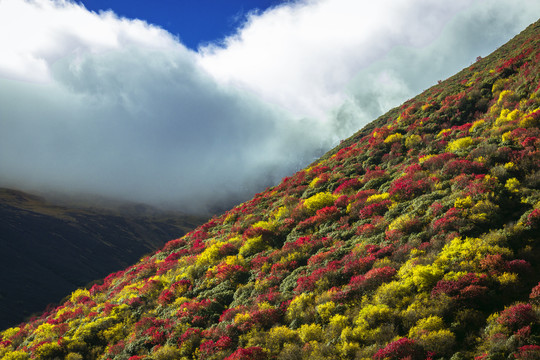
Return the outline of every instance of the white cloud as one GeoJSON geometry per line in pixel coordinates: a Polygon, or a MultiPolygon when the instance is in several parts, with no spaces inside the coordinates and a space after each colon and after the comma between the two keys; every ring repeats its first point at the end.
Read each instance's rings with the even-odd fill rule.
{"type": "Polygon", "coordinates": [[[270,102],[277,104],[298,117],[308,116],[333,122],[332,110],[344,103],[359,102],[378,109],[374,112],[365,113],[366,108],[356,109],[365,114],[361,122],[356,122],[338,135],[344,136],[363,124],[436,82],[466,66],[481,52],[486,55],[535,20],[540,10],[540,3],[533,0],[510,2],[506,0],[464,0],[448,1],[414,0],[401,1],[389,0],[368,1],[364,0],[305,0],[271,9],[263,14],[251,15],[235,36],[229,37],[221,44],[212,44],[200,50],[199,63],[220,82],[248,89],[270,102]],[[377,104],[365,104],[369,100],[377,104]]]}
{"type": "Polygon", "coordinates": [[[165,49],[176,46],[174,38],[165,31],[157,27],[148,25],[144,22],[117,18],[113,12],[106,12],[99,14],[87,11],[85,8],[66,0],[2,0],[0,7],[0,23],[3,30],[0,34],[0,43],[3,49],[3,55],[0,59],[0,72],[3,76],[35,81],[43,81],[50,80],[50,67],[56,60],[76,52],[84,53],[89,52],[96,53],[113,50],[129,45],[161,49],[165,49]]]}
{"type": "Polygon", "coordinates": [[[25,188],[92,192],[152,203],[171,202],[189,208],[201,207],[233,197],[246,197],[319,156],[334,143],[383,112],[472,62],[477,55],[485,55],[530,23],[539,9],[535,1],[525,0],[508,7],[505,0],[435,2],[427,0],[392,1],[320,0],[289,2],[264,13],[251,15],[236,36],[225,39],[223,47],[209,46],[195,54],[162,29],[139,20],[119,18],[111,12],[96,14],[66,0],[0,0],[0,184],[25,188]]]}
{"type": "Polygon", "coordinates": [[[471,0],[460,0],[449,2],[435,2],[428,0],[395,1],[391,0],[365,1],[353,0],[323,0],[319,1],[301,1],[293,5],[280,6],[260,15],[252,15],[236,36],[226,39],[222,47],[211,45],[201,50],[200,64],[219,80],[248,88],[269,101],[279,104],[289,111],[301,116],[324,117],[333,108],[341,104],[345,99],[344,89],[353,76],[359,71],[382,58],[396,46],[422,47],[436,39],[446,22],[472,2],[471,0]]]}

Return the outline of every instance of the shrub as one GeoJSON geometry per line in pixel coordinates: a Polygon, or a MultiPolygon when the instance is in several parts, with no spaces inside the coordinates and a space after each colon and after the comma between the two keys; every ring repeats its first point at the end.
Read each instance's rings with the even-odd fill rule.
{"type": "Polygon", "coordinates": [[[304,324],[298,329],[298,333],[301,340],[305,343],[313,341],[319,341],[323,340],[323,332],[322,327],[318,324],[304,324]]]}
{"type": "Polygon", "coordinates": [[[250,347],[248,348],[240,348],[238,349],[224,360],[266,360],[267,356],[263,349],[259,347],[250,347]]]}
{"type": "Polygon", "coordinates": [[[333,205],[338,196],[334,195],[329,192],[321,192],[316,194],[305,200],[303,204],[304,208],[308,210],[312,214],[316,212],[316,211],[325,207],[333,205]]]}
{"type": "Polygon", "coordinates": [[[473,145],[473,141],[471,137],[465,137],[454,140],[447,145],[446,151],[453,152],[458,152],[466,149],[473,145]]]}
{"type": "Polygon", "coordinates": [[[531,302],[532,302],[535,304],[540,304],[540,281],[532,290],[529,297],[530,297],[531,302]]]}
{"type": "Polygon", "coordinates": [[[400,360],[404,359],[417,360],[425,360],[425,352],[422,347],[413,340],[406,338],[402,338],[390,343],[383,348],[377,351],[373,357],[378,360],[400,360]]]}
{"type": "Polygon", "coordinates": [[[518,353],[514,355],[515,359],[518,360],[536,360],[540,359],[540,346],[538,345],[527,345],[520,347],[518,353]]]}
{"type": "Polygon", "coordinates": [[[497,319],[497,322],[507,327],[513,331],[528,325],[537,320],[536,314],[530,304],[519,304],[509,307],[502,311],[500,315],[497,319]]]}
{"type": "Polygon", "coordinates": [[[298,341],[298,337],[297,332],[285,326],[278,326],[271,328],[266,339],[266,347],[272,351],[277,352],[287,343],[293,343],[298,341]]]}
{"type": "Polygon", "coordinates": [[[268,249],[270,248],[268,245],[263,239],[262,235],[252,238],[248,238],[239,250],[239,254],[246,257],[250,256],[268,249]]]}

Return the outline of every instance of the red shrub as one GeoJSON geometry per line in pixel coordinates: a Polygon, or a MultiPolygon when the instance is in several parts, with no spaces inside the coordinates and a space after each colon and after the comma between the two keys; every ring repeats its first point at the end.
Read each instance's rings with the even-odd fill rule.
{"type": "Polygon", "coordinates": [[[354,178],[355,179],[350,179],[345,181],[335,189],[333,193],[337,194],[359,189],[362,185],[362,184],[358,179],[354,178]]]}
{"type": "Polygon", "coordinates": [[[439,170],[447,163],[452,159],[456,157],[456,155],[452,153],[442,153],[442,154],[434,156],[426,160],[422,163],[422,167],[426,169],[433,170],[439,170]]]}
{"type": "Polygon", "coordinates": [[[513,355],[518,360],[536,360],[540,359],[540,346],[538,345],[526,345],[519,348],[519,353],[513,355]]]}
{"type": "Polygon", "coordinates": [[[445,232],[456,231],[460,230],[463,226],[464,220],[461,215],[462,211],[458,208],[452,207],[444,214],[444,216],[436,220],[432,223],[432,227],[435,232],[445,232]]]}
{"type": "Polygon", "coordinates": [[[446,294],[456,300],[470,300],[483,298],[488,290],[487,286],[487,276],[483,275],[479,276],[473,273],[465,275],[457,280],[439,280],[432,291],[432,297],[442,293],[446,294]]]}
{"type": "Polygon", "coordinates": [[[527,220],[527,225],[533,228],[535,228],[539,227],[540,223],[540,208],[536,208],[538,209],[535,209],[528,215],[527,220]]]}
{"type": "Polygon", "coordinates": [[[506,326],[513,331],[528,325],[537,320],[536,315],[531,305],[532,304],[517,304],[502,311],[497,319],[499,323],[506,326]]]}
{"type": "Polygon", "coordinates": [[[389,281],[396,274],[396,270],[393,268],[387,266],[385,267],[372,269],[363,275],[354,276],[351,278],[349,283],[350,291],[354,293],[357,293],[368,290],[375,289],[383,283],[389,281]]]}
{"type": "Polygon", "coordinates": [[[486,172],[484,165],[478,162],[472,162],[468,160],[462,159],[457,159],[459,160],[454,160],[446,164],[443,169],[443,173],[448,175],[455,176],[461,174],[481,174],[486,172]]]}
{"type": "Polygon", "coordinates": [[[248,348],[239,348],[224,360],[266,360],[267,356],[261,347],[250,347],[248,348]]]}
{"type": "Polygon", "coordinates": [[[236,315],[236,314],[241,313],[246,311],[247,307],[243,305],[242,305],[224,310],[222,314],[219,319],[220,322],[225,321],[232,321],[236,315]]]}
{"type": "Polygon", "coordinates": [[[516,259],[506,263],[506,267],[507,271],[512,272],[520,273],[521,274],[529,272],[531,269],[531,264],[528,262],[524,260],[520,259],[516,259]]]}
{"type": "Polygon", "coordinates": [[[530,297],[531,301],[532,302],[537,304],[540,303],[540,281],[532,290],[529,297],[530,297]]]}
{"type": "Polygon", "coordinates": [[[406,338],[402,338],[398,340],[390,343],[385,347],[379,350],[374,356],[375,359],[381,360],[385,359],[392,360],[400,360],[404,359],[417,360],[424,360],[426,355],[422,347],[413,340],[406,338]]]}
{"type": "Polygon", "coordinates": [[[363,208],[359,211],[359,216],[362,220],[363,219],[369,218],[375,215],[383,215],[388,209],[391,205],[392,204],[391,200],[384,200],[379,202],[368,205],[363,208]]]}
{"type": "Polygon", "coordinates": [[[371,254],[367,256],[358,259],[355,253],[346,255],[343,259],[344,266],[343,271],[347,276],[350,276],[362,274],[372,267],[373,263],[376,261],[376,257],[371,254]]]}

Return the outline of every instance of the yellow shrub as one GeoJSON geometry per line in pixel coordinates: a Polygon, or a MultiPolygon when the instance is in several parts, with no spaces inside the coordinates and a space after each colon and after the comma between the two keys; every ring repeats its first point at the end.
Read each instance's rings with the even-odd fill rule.
{"type": "Polygon", "coordinates": [[[116,342],[120,340],[124,337],[124,330],[123,332],[125,325],[122,323],[118,323],[110,328],[105,330],[102,332],[103,336],[109,343],[114,342],[116,342]]]}
{"type": "Polygon", "coordinates": [[[504,89],[505,83],[510,79],[505,79],[501,78],[501,79],[496,80],[492,87],[492,93],[495,93],[504,89]]]}
{"type": "Polygon", "coordinates": [[[433,352],[439,355],[443,355],[449,351],[453,346],[455,342],[455,337],[453,333],[445,328],[444,320],[438,316],[430,316],[426,318],[420,319],[415,326],[410,329],[408,337],[416,339],[423,345],[426,350],[433,352]]]}
{"type": "Polygon", "coordinates": [[[517,284],[518,282],[518,276],[516,273],[512,273],[504,272],[504,273],[498,276],[497,279],[498,280],[500,284],[505,285],[517,284]]]}
{"type": "Polygon", "coordinates": [[[450,280],[454,281],[458,280],[464,276],[468,274],[469,273],[464,271],[460,271],[454,272],[456,271],[451,271],[447,273],[446,273],[443,278],[445,280],[450,280]]]}
{"type": "Polygon", "coordinates": [[[6,353],[2,359],[3,360],[25,360],[30,359],[30,357],[26,352],[20,351],[14,351],[12,352],[8,352],[7,355],[6,353]]]}
{"type": "Polygon", "coordinates": [[[455,343],[455,336],[450,330],[446,329],[442,329],[440,330],[427,332],[427,333],[420,336],[418,340],[419,342],[427,351],[436,353],[438,355],[445,355],[449,353],[452,349],[455,343]]]}
{"type": "Polygon", "coordinates": [[[485,120],[481,119],[474,122],[469,130],[469,132],[473,132],[477,129],[485,124],[485,120]]]}
{"type": "Polygon", "coordinates": [[[60,345],[56,342],[52,342],[50,343],[45,343],[38,347],[34,352],[35,357],[39,359],[56,358],[58,358],[62,351],[60,345]]]}
{"type": "Polygon", "coordinates": [[[438,138],[446,134],[451,132],[451,129],[444,129],[440,131],[436,136],[438,138]]]}
{"type": "Polygon", "coordinates": [[[262,236],[258,236],[256,237],[247,239],[246,241],[239,250],[239,254],[243,256],[249,256],[262,251],[269,249],[269,247],[262,238],[262,236]]]}
{"type": "Polygon", "coordinates": [[[266,338],[266,347],[272,351],[275,352],[279,351],[286,343],[293,343],[298,341],[298,337],[296,331],[292,330],[285,326],[278,326],[270,329],[266,338]]]}
{"type": "Polygon", "coordinates": [[[373,203],[382,201],[388,199],[390,195],[388,195],[390,194],[386,192],[384,193],[371,195],[366,199],[366,203],[373,203]]]}
{"type": "Polygon", "coordinates": [[[504,166],[505,169],[511,169],[515,167],[515,164],[512,162],[507,162],[509,163],[505,163],[504,166]]]}
{"type": "Polygon", "coordinates": [[[473,205],[473,201],[470,195],[465,198],[460,198],[456,199],[454,203],[454,207],[459,208],[469,208],[473,205]]]}
{"type": "Polygon", "coordinates": [[[414,134],[409,136],[408,136],[405,141],[405,146],[409,148],[411,148],[421,143],[422,143],[422,137],[418,135],[414,134]]]}
{"type": "Polygon", "coordinates": [[[317,183],[321,180],[320,179],[319,177],[316,177],[310,182],[309,187],[309,188],[313,188],[316,187],[317,183]]]}
{"type": "Polygon", "coordinates": [[[228,214],[224,221],[224,224],[230,224],[235,222],[238,216],[238,215],[234,213],[229,213],[231,214],[228,214]]]}
{"type": "Polygon", "coordinates": [[[312,341],[322,341],[323,337],[323,332],[322,328],[320,324],[304,324],[299,328],[298,333],[300,338],[304,343],[312,341]]]}
{"type": "Polygon", "coordinates": [[[421,164],[427,160],[435,156],[430,154],[431,155],[426,155],[419,158],[419,160],[418,160],[420,164],[421,164]]]}
{"type": "Polygon", "coordinates": [[[84,289],[77,289],[71,294],[70,301],[73,303],[77,303],[78,300],[85,297],[90,297],[90,294],[88,290],[84,289]]]}
{"type": "Polygon", "coordinates": [[[428,318],[424,318],[419,320],[416,325],[409,330],[409,335],[407,335],[411,338],[418,338],[422,335],[429,331],[434,331],[439,330],[444,328],[445,326],[443,319],[437,316],[429,316],[428,318]]]}
{"type": "Polygon", "coordinates": [[[82,360],[84,359],[83,356],[78,353],[74,352],[67,353],[66,360],[82,360]]]}
{"type": "Polygon", "coordinates": [[[510,192],[517,193],[519,192],[520,185],[521,185],[518,179],[514,178],[511,178],[507,180],[505,184],[505,188],[509,190],[510,192]]]}
{"type": "Polygon", "coordinates": [[[511,111],[508,109],[503,109],[500,114],[495,123],[496,126],[500,126],[508,122],[513,121],[519,118],[523,114],[517,109],[511,111]]]}
{"type": "Polygon", "coordinates": [[[289,215],[289,211],[286,206],[282,206],[277,209],[273,215],[274,219],[279,220],[285,218],[289,215]]]}
{"type": "Polygon", "coordinates": [[[501,137],[502,142],[510,142],[512,139],[512,132],[510,131],[506,131],[508,132],[503,133],[501,137]]]}
{"type": "Polygon", "coordinates": [[[464,137],[455,140],[451,142],[447,145],[447,151],[451,152],[455,152],[466,149],[472,145],[473,145],[473,141],[471,137],[464,137]]]}
{"type": "Polygon", "coordinates": [[[34,338],[35,342],[39,342],[48,340],[52,340],[56,335],[54,332],[54,325],[47,323],[42,323],[35,331],[35,336],[34,338]]]}
{"type": "Polygon", "coordinates": [[[433,106],[431,103],[427,103],[421,106],[422,111],[424,111],[428,109],[433,106]]]}
{"type": "Polygon", "coordinates": [[[337,345],[337,349],[342,359],[351,359],[355,358],[355,355],[361,348],[359,344],[354,342],[342,342],[337,345]]]}
{"type": "Polygon", "coordinates": [[[374,301],[378,303],[383,304],[393,307],[409,306],[408,305],[411,299],[410,296],[412,292],[412,281],[393,281],[386,283],[382,284],[376,291],[374,297],[374,301]]]}
{"type": "Polygon", "coordinates": [[[329,321],[332,316],[334,311],[336,307],[335,303],[332,301],[328,301],[327,303],[321,304],[316,307],[318,313],[321,318],[325,323],[329,321]]]}
{"type": "Polygon", "coordinates": [[[480,261],[485,258],[486,255],[490,254],[513,255],[510,249],[502,247],[485,238],[467,238],[456,237],[443,247],[437,258],[434,262],[434,264],[442,268],[455,271],[476,271],[479,266],[480,261]]]}
{"type": "Polygon", "coordinates": [[[9,340],[9,339],[20,331],[20,328],[18,327],[12,327],[14,328],[9,328],[5,330],[1,333],[4,340],[9,340]]]}
{"type": "Polygon", "coordinates": [[[469,218],[477,222],[485,222],[489,221],[496,212],[498,210],[499,206],[495,204],[488,200],[481,200],[474,205],[470,210],[469,218]]]}
{"type": "Polygon", "coordinates": [[[412,215],[408,214],[405,214],[400,216],[395,219],[388,225],[388,229],[391,230],[403,230],[411,221],[415,219],[416,218],[412,215]]]}
{"type": "Polygon", "coordinates": [[[507,97],[512,95],[513,93],[512,91],[508,90],[503,90],[499,95],[499,97],[496,103],[500,105],[504,100],[507,97]]]}
{"type": "Polygon", "coordinates": [[[251,319],[251,315],[248,313],[237,313],[234,319],[234,323],[242,323],[250,320],[251,319]]]}
{"type": "Polygon", "coordinates": [[[381,324],[389,321],[392,315],[392,311],[388,305],[382,304],[369,304],[361,308],[355,322],[358,327],[364,329],[374,328],[381,324]]]}
{"type": "Polygon", "coordinates": [[[198,256],[196,264],[200,266],[209,265],[213,264],[220,258],[219,253],[220,248],[226,243],[224,242],[218,242],[208,247],[198,256]]]}
{"type": "Polygon", "coordinates": [[[179,359],[181,356],[181,350],[176,347],[167,344],[163,346],[158,348],[152,355],[152,359],[157,360],[172,360],[179,359]]]}
{"type": "Polygon", "coordinates": [[[314,304],[315,296],[314,294],[302,293],[293,299],[290,304],[287,310],[286,315],[287,320],[292,321],[296,319],[302,319],[306,317],[306,310],[313,308],[314,304]]]}
{"type": "Polygon", "coordinates": [[[443,277],[444,271],[436,266],[432,265],[418,265],[412,268],[411,275],[412,280],[416,287],[421,290],[429,289],[439,280],[443,277]]]}
{"type": "Polygon", "coordinates": [[[401,133],[396,133],[389,135],[384,141],[384,143],[391,143],[398,142],[402,140],[403,136],[401,133]]]}
{"type": "Polygon", "coordinates": [[[339,329],[341,332],[348,324],[348,317],[344,315],[338,314],[330,318],[329,325],[332,329],[339,329]]]}
{"type": "Polygon", "coordinates": [[[333,205],[335,201],[338,197],[329,192],[321,192],[312,196],[304,201],[303,205],[309,212],[314,213],[318,210],[325,207],[333,205]]]}
{"type": "Polygon", "coordinates": [[[535,119],[531,114],[536,111],[540,110],[540,108],[536,108],[523,117],[523,119],[519,122],[519,126],[523,128],[527,128],[536,127],[539,125],[538,120],[535,120],[535,119]]]}

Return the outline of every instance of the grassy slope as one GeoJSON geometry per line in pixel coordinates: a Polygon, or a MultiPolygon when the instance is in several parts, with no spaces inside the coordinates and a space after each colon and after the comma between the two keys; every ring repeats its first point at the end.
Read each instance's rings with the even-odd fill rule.
{"type": "Polygon", "coordinates": [[[0,262],[2,266],[2,285],[0,289],[0,327],[4,328],[22,321],[31,314],[43,310],[47,304],[59,301],[72,291],[94,280],[101,279],[110,273],[123,268],[163,246],[165,242],[176,236],[187,232],[205,221],[203,219],[179,214],[136,215],[133,211],[130,215],[119,211],[54,205],[40,197],[10,189],[0,189],[0,262]]]}
{"type": "Polygon", "coordinates": [[[160,359],[437,359],[538,359],[540,348],[539,228],[540,224],[540,85],[540,23],[536,23],[498,51],[376,120],[315,163],[201,227],[123,271],[110,275],[102,284],[72,293],[70,300],[36,320],[2,332],[5,359],[45,358],[160,359]]]}

